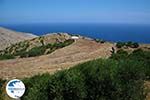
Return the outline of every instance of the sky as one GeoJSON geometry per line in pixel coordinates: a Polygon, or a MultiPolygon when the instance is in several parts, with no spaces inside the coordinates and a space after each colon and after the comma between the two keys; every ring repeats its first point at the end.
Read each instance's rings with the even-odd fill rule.
{"type": "Polygon", "coordinates": [[[150,0],[0,0],[0,24],[4,24],[31,23],[129,23],[146,24],[150,24],[150,0]]]}

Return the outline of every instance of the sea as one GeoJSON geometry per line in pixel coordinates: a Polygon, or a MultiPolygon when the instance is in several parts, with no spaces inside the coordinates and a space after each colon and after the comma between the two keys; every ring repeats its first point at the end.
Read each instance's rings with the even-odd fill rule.
{"type": "Polygon", "coordinates": [[[121,42],[131,41],[141,43],[150,43],[150,24],[108,24],[90,23],[33,23],[35,24],[31,23],[33,24],[12,24],[0,25],[0,26],[11,29],[17,31],[23,32],[32,33],[39,36],[49,33],[53,33],[64,32],[73,34],[78,35],[76,34],[80,35],[96,39],[101,39],[112,42],[123,41],[121,42]]]}

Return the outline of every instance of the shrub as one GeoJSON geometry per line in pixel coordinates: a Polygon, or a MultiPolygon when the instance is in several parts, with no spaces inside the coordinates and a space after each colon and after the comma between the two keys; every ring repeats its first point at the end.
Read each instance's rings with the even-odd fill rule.
{"type": "Polygon", "coordinates": [[[140,62],[133,60],[120,60],[118,64],[118,67],[117,67],[115,79],[116,79],[115,84],[116,84],[118,93],[117,94],[120,99],[121,97],[121,100],[143,100],[145,99],[145,95],[143,94],[144,92],[144,87],[143,83],[144,85],[145,75],[144,64],[140,62]]]}
{"type": "Polygon", "coordinates": [[[5,80],[0,79],[0,100],[4,100],[3,96],[4,98],[3,94],[2,96],[3,92],[2,87],[4,86],[5,80]]]}
{"type": "Polygon", "coordinates": [[[86,90],[84,82],[84,76],[79,72],[81,71],[75,70],[65,70],[67,71],[60,72],[53,76],[52,80],[50,80],[49,87],[49,99],[52,100],[81,100],[85,99],[86,95],[86,90]]]}
{"type": "Polygon", "coordinates": [[[25,83],[26,87],[26,91],[24,95],[21,99],[24,100],[49,100],[48,97],[48,93],[49,95],[48,90],[48,84],[49,86],[48,81],[50,80],[51,76],[48,74],[45,74],[41,75],[37,75],[31,78],[24,79],[23,82],[25,83]]]}
{"type": "Polygon", "coordinates": [[[115,87],[112,82],[113,82],[113,74],[115,69],[116,61],[110,60],[103,60],[99,59],[97,60],[91,61],[77,66],[85,76],[85,80],[87,89],[87,94],[88,92],[86,100],[113,100],[113,93],[115,96],[115,89],[116,91],[115,87]]]}
{"type": "Polygon", "coordinates": [[[112,54],[110,58],[112,59],[119,60],[117,61],[121,60],[125,60],[125,59],[138,61],[139,62],[144,63],[143,67],[145,68],[145,72],[147,79],[150,79],[150,51],[144,51],[141,49],[134,50],[131,54],[129,54],[125,51],[121,49],[122,50],[118,50],[116,53],[112,54]]]}
{"type": "Polygon", "coordinates": [[[125,44],[124,42],[117,42],[116,45],[117,48],[121,48],[126,45],[125,44]]]}
{"type": "Polygon", "coordinates": [[[105,40],[99,39],[93,39],[98,43],[105,43],[105,40]]]}
{"type": "Polygon", "coordinates": [[[83,100],[86,96],[86,91],[84,83],[84,78],[79,71],[75,70],[70,71],[66,70],[66,71],[61,72],[54,74],[56,75],[50,76],[49,74],[45,74],[38,76],[33,77],[28,79],[25,79],[24,82],[26,84],[27,88],[26,92],[22,99],[25,100],[29,100],[27,99],[34,100],[83,100]]]}
{"type": "Polygon", "coordinates": [[[15,58],[15,56],[11,54],[2,54],[4,55],[0,55],[0,60],[13,59],[15,58]]]}
{"type": "Polygon", "coordinates": [[[28,57],[28,53],[25,51],[20,51],[22,52],[17,52],[15,56],[20,56],[18,57],[23,58],[28,57]]]}
{"type": "Polygon", "coordinates": [[[118,50],[116,53],[112,53],[111,57],[109,58],[117,60],[123,59],[126,59],[128,56],[128,52],[123,50],[124,49],[122,49],[118,50]]]}
{"type": "Polygon", "coordinates": [[[47,50],[48,48],[52,48],[52,43],[51,45],[50,43],[46,45],[47,50]]]}
{"type": "Polygon", "coordinates": [[[41,43],[43,47],[44,45],[44,40],[42,39],[40,39],[40,43],[41,43]]]}
{"type": "Polygon", "coordinates": [[[29,100],[27,99],[34,100],[65,100],[144,100],[145,96],[143,93],[144,91],[143,87],[143,83],[145,79],[145,67],[144,63],[138,61],[132,60],[118,60],[120,61],[110,59],[106,60],[99,59],[80,64],[75,66],[75,67],[68,70],[60,71],[56,73],[53,75],[45,74],[26,79],[24,81],[27,87],[27,90],[25,94],[22,99],[25,100],[29,100]]]}
{"type": "Polygon", "coordinates": [[[31,49],[27,52],[28,57],[32,57],[36,56],[43,55],[46,49],[44,46],[38,46],[40,47],[35,47],[31,49]]]}
{"type": "Polygon", "coordinates": [[[129,47],[132,46],[133,42],[131,41],[129,41],[124,44],[129,47]]]}
{"type": "Polygon", "coordinates": [[[144,51],[141,49],[136,49],[138,50],[134,50],[133,53],[132,52],[129,56],[129,59],[135,60],[136,58],[136,61],[143,62],[145,66],[145,72],[148,80],[149,78],[150,80],[150,51],[144,51]]]}
{"type": "Polygon", "coordinates": [[[139,46],[139,44],[138,43],[129,41],[129,42],[126,43],[126,46],[129,47],[134,48],[138,48],[139,46]]]}
{"type": "Polygon", "coordinates": [[[124,43],[126,42],[117,42],[116,46],[117,48],[121,48],[125,46],[127,47],[134,48],[138,48],[139,46],[140,45],[136,42],[128,41],[129,42],[124,43]]]}
{"type": "Polygon", "coordinates": [[[67,39],[69,40],[64,41],[65,46],[67,46],[73,43],[75,41],[72,39],[67,39]]]}
{"type": "Polygon", "coordinates": [[[135,42],[135,43],[132,44],[132,48],[138,48],[139,46],[139,44],[135,42]]]}

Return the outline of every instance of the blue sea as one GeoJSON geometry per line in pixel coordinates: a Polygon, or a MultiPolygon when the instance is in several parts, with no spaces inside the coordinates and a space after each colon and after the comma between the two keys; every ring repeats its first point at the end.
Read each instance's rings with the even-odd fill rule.
{"type": "Polygon", "coordinates": [[[60,32],[65,32],[73,34],[77,34],[93,38],[97,38],[102,39],[113,42],[120,41],[132,41],[142,43],[150,43],[150,23],[149,25],[147,24],[141,25],[143,24],[108,24],[88,23],[84,24],[80,23],[52,23],[50,24],[39,23],[35,24],[20,24],[0,25],[1,26],[18,31],[25,32],[33,33],[34,34],[39,35],[43,35],[47,33],[60,32]]]}

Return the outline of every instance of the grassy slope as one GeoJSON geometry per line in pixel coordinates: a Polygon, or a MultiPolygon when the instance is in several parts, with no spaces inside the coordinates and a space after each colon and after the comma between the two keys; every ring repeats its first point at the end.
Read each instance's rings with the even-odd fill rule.
{"type": "Polygon", "coordinates": [[[62,48],[71,44],[75,41],[68,38],[71,37],[67,34],[51,34],[53,35],[48,35],[35,38],[31,40],[28,40],[14,44],[9,47],[8,47],[5,49],[0,51],[0,60],[10,59],[19,58],[31,57],[38,56],[51,53],[57,49],[62,48]]]}
{"type": "Polygon", "coordinates": [[[124,51],[120,51],[115,54],[114,53],[110,59],[99,59],[80,64],[70,69],[58,72],[53,75],[46,74],[34,76],[34,77],[23,79],[24,82],[27,88],[26,92],[22,99],[25,100],[58,100],[144,100],[145,98],[144,82],[149,80],[150,78],[150,74],[149,76],[150,70],[150,52],[148,51],[137,50],[132,53],[128,54],[124,51]]]}
{"type": "Polygon", "coordinates": [[[107,43],[97,43],[94,41],[89,40],[85,39],[80,39],[78,40],[72,44],[63,48],[55,50],[55,51],[50,54],[36,57],[22,58],[18,59],[6,60],[0,61],[1,68],[0,73],[2,73],[0,76],[2,78],[10,78],[17,77],[21,78],[26,77],[30,77],[37,74],[47,72],[52,73],[58,70],[65,69],[73,66],[79,63],[98,58],[102,57],[103,58],[108,58],[111,54],[110,50],[114,45],[111,43],[105,42],[107,43]],[[9,69],[10,67],[14,69],[16,70],[11,70],[9,69]]]}

